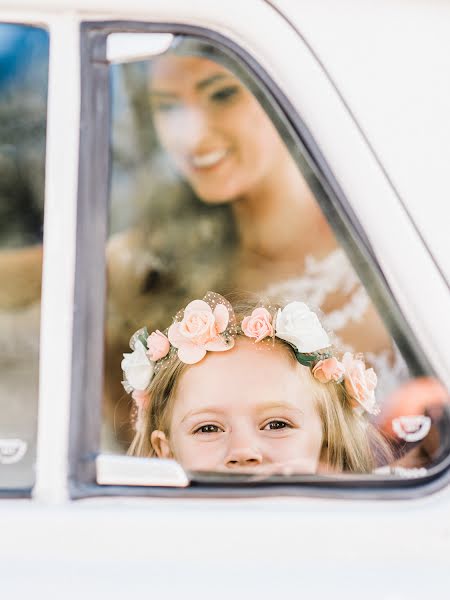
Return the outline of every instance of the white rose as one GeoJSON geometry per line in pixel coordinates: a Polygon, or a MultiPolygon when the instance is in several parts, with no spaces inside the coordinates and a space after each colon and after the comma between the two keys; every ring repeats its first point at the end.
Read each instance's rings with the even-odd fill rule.
{"type": "Polygon", "coordinates": [[[293,345],[299,352],[306,353],[314,352],[331,346],[330,341],[326,332],[323,328],[316,314],[310,310],[306,304],[297,301],[288,304],[283,309],[278,311],[275,328],[275,335],[293,345]]]}
{"type": "Polygon", "coordinates": [[[154,367],[146,353],[146,349],[141,341],[136,340],[133,353],[125,353],[121,365],[122,370],[125,374],[126,379],[133,389],[138,390],[145,390],[149,384],[153,375],[154,367]]]}

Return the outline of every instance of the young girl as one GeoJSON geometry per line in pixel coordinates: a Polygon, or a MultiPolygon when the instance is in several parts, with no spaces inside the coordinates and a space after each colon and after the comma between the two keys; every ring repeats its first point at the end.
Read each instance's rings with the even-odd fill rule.
{"type": "Polygon", "coordinates": [[[189,470],[264,472],[290,472],[312,473],[332,471],[371,472],[379,460],[388,459],[389,451],[386,442],[365,417],[365,413],[377,414],[378,409],[375,399],[376,376],[373,369],[366,369],[362,360],[346,353],[340,362],[335,355],[328,336],[315,313],[301,302],[293,302],[283,307],[259,306],[253,310],[241,307],[235,312],[226,299],[209,291],[203,300],[195,300],[179,313],[166,332],[139,330],[131,340],[132,353],[123,355],[122,367],[125,376],[124,387],[132,395],[136,405],[136,435],[129,452],[134,455],[174,458],[189,470]]]}

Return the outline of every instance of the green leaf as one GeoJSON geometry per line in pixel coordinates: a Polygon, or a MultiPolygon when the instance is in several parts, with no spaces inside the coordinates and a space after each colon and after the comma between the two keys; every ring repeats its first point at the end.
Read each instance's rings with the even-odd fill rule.
{"type": "Polygon", "coordinates": [[[306,353],[301,353],[297,351],[295,353],[298,362],[303,365],[310,368],[318,359],[318,355],[315,353],[308,354],[306,353]]]}
{"type": "Polygon", "coordinates": [[[295,350],[295,355],[298,362],[303,365],[307,367],[311,368],[318,362],[324,359],[329,358],[333,355],[331,351],[327,351],[310,353],[302,353],[295,350]]]}
{"type": "Polygon", "coordinates": [[[147,339],[149,335],[147,328],[148,327],[144,327],[141,331],[138,336],[138,338],[144,346],[146,349],[147,347],[147,339]]]}

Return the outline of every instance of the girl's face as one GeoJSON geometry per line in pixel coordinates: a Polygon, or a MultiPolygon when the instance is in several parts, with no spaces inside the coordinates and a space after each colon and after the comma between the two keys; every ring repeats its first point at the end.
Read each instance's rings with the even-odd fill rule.
{"type": "Polygon", "coordinates": [[[301,366],[290,357],[286,349],[279,345],[255,345],[252,340],[239,337],[233,350],[222,352],[211,352],[199,363],[190,367],[182,374],[177,389],[171,416],[169,440],[161,431],[152,432],[152,443],[159,457],[174,457],[185,469],[217,471],[275,472],[291,465],[296,472],[313,473],[317,471],[322,444],[322,427],[309,384],[301,366]]]}
{"type": "Polygon", "coordinates": [[[199,197],[206,202],[222,202],[235,199],[254,189],[276,166],[278,161],[286,156],[287,152],[276,130],[254,97],[235,76],[223,67],[209,60],[196,57],[181,57],[169,55],[157,58],[154,62],[150,86],[150,96],[155,126],[161,145],[170,156],[176,167],[192,186],[199,197]]]}

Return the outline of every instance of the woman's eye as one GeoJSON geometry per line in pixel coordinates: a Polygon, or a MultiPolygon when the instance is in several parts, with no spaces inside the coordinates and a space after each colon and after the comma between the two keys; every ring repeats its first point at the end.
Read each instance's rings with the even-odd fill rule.
{"type": "Polygon", "coordinates": [[[277,430],[286,428],[290,427],[290,425],[284,421],[278,420],[273,420],[266,424],[264,428],[266,430],[277,430]]]}
{"type": "Polygon", "coordinates": [[[177,103],[173,102],[158,102],[160,103],[155,103],[152,108],[153,112],[164,112],[168,113],[169,112],[174,111],[180,107],[181,106],[177,103]]]}
{"type": "Polygon", "coordinates": [[[217,91],[212,94],[211,97],[212,100],[217,103],[224,103],[235,96],[239,91],[239,86],[228,86],[217,91]]]}
{"type": "Polygon", "coordinates": [[[216,433],[222,430],[218,426],[210,424],[207,424],[202,426],[197,429],[196,429],[194,433],[216,433]]]}

